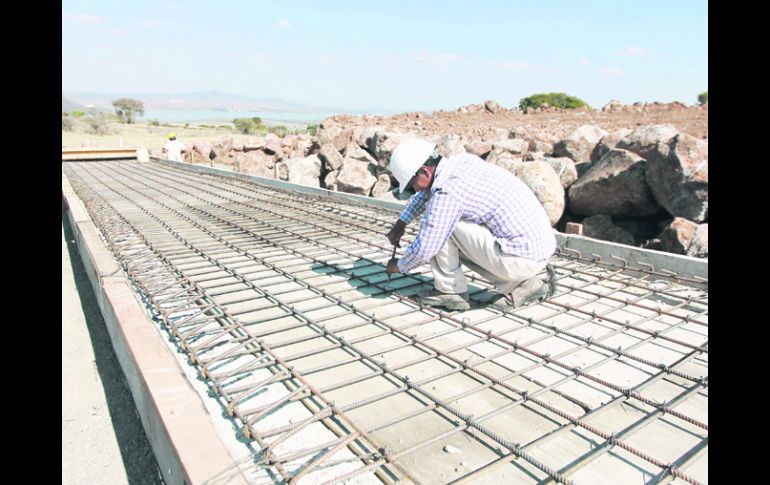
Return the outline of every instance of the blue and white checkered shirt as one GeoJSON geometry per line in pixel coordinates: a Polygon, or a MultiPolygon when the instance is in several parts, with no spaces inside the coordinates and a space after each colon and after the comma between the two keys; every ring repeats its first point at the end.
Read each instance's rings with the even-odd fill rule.
{"type": "Polygon", "coordinates": [[[442,159],[436,170],[430,196],[427,201],[425,192],[419,192],[412,196],[400,216],[401,220],[408,224],[425,210],[418,235],[397,263],[401,273],[407,273],[425,263],[435,256],[444,245],[461,219],[486,226],[496,238],[502,252],[540,262],[548,259],[555,252],[556,242],[553,230],[545,210],[529,187],[507,170],[486,162],[477,156],[466,153],[442,159]]]}

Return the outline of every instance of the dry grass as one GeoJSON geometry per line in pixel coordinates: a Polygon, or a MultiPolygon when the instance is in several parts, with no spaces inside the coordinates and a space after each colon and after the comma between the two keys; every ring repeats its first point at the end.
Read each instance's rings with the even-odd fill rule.
{"type": "Polygon", "coordinates": [[[76,120],[74,129],[70,131],[62,131],[62,148],[91,147],[109,148],[116,147],[145,147],[149,149],[162,147],[166,142],[168,132],[174,132],[179,140],[186,144],[190,144],[196,141],[213,141],[227,135],[232,135],[235,142],[242,142],[250,136],[239,134],[223,128],[215,128],[203,127],[192,124],[187,128],[182,124],[155,126],[142,122],[127,124],[111,121],[106,122],[107,134],[94,134],[90,132],[88,126],[80,120],[76,120]]]}

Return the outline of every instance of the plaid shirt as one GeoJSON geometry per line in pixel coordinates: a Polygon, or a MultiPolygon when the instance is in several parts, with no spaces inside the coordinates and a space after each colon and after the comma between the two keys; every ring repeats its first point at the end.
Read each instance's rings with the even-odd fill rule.
{"type": "Polygon", "coordinates": [[[424,211],[418,235],[398,262],[400,273],[406,273],[429,261],[440,251],[461,219],[486,226],[496,238],[502,252],[538,261],[545,261],[554,253],[556,246],[554,233],[545,210],[529,187],[507,170],[484,161],[479,157],[469,154],[460,154],[442,159],[436,170],[430,197],[421,191],[412,196],[400,216],[401,220],[408,224],[424,211]]]}

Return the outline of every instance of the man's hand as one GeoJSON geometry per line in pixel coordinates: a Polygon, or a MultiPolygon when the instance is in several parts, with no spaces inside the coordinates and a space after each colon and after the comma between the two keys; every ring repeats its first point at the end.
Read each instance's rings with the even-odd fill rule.
{"type": "Polygon", "coordinates": [[[388,262],[386,266],[386,270],[388,274],[400,273],[398,266],[397,267],[398,259],[399,258],[393,258],[388,261],[388,262]]]}
{"type": "Polygon", "coordinates": [[[405,231],[406,224],[400,219],[398,219],[391,229],[386,235],[389,241],[393,246],[400,247],[400,240],[403,235],[405,231]]]}

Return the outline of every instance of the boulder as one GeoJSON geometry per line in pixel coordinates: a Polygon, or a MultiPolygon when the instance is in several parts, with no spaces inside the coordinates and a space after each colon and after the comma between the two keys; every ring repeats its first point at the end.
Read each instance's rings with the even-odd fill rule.
{"type": "Polygon", "coordinates": [[[708,207],[708,143],[685,134],[679,134],[666,143],[659,143],[656,149],[651,151],[647,163],[646,180],[657,202],[673,216],[682,217],[697,222],[707,221],[708,207]]]}
{"type": "Polygon", "coordinates": [[[533,161],[519,164],[515,170],[515,175],[523,181],[535,194],[537,198],[544,207],[548,216],[552,226],[558,222],[564,212],[565,204],[565,194],[558,176],[551,166],[545,162],[533,161]]]}
{"type": "Polygon", "coordinates": [[[236,154],[234,162],[234,171],[269,178],[275,178],[275,161],[274,156],[266,154],[262,150],[239,153],[236,154]]]}
{"type": "MultiPolygon", "coordinates": [[[[552,157],[541,157],[539,160],[548,164],[552,167],[559,178],[563,188],[566,189],[572,185],[577,180],[578,176],[577,170],[574,163],[570,158],[564,157],[560,157],[556,158],[552,157]]],[[[533,158],[533,160],[538,160],[538,158],[533,158]]],[[[529,155],[534,156],[534,153],[529,155]]]]}
{"type": "Polygon", "coordinates": [[[686,219],[677,217],[659,234],[658,238],[660,241],[662,250],[668,252],[679,254],[685,254],[695,234],[698,225],[686,219]]]}
{"type": "Polygon", "coordinates": [[[630,217],[647,216],[659,212],[659,207],[646,181],[646,161],[632,153],[624,150],[613,149],[586,171],[569,189],[568,195],[570,212],[588,216],[601,214],[630,217]]]}
{"type": "Polygon", "coordinates": [[[387,194],[392,190],[392,185],[391,177],[387,174],[383,174],[385,173],[379,175],[376,182],[372,188],[371,192],[371,196],[377,198],[381,198],[387,194]]]}
{"type": "Polygon", "coordinates": [[[288,181],[294,183],[315,187],[320,187],[321,162],[317,155],[312,155],[307,157],[290,159],[286,160],[285,165],[288,171],[288,181]]]}
{"type": "Polygon", "coordinates": [[[436,143],[438,152],[443,157],[450,157],[462,153],[466,153],[466,150],[463,144],[462,136],[452,133],[445,135],[438,139],[436,143]]]}
{"type": "Polygon", "coordinates": [[[327,143],[322,146],[318,153],[318,156],[326,166],[327,170],[335,171],[341,166],[343,162],[343,158],[332,143],[327,143]]]}
{"type": "Polygon", "coordinates": [[[657,145],[668,141],[680,133],[673,125],[667,124],[665,125],[646,125],[635,129],[615,143],[616,148],[628,150],[636,154],[645,159],[648,159],[651,152],[655,150],[657,145]]]}
{"type": "Polygon", "coordinates": [[[338,191],[361,195],[369,195],[372,188],[378,179],[375,175],[377,166],[376,163],[369,163],[346,157],[342,165],[337,174],[335,183],[338,191]]]}
{"type": "Polygon", "coordinates": [[[635,242],[633,235],[613,223],[612,218],[608,215],[595,215],[586,218],[582,221],[583,227],[583,235],[587,237],[633,246],[635,242]]]}
{"type": "Polygon", "coordinates": [[[602,137],[592,152],[590,158],[590,162],[595,162],[601,159],[607,152],[616,147],[617,143],[633,131],[630,129],[624,128],[612,132],[602,137]]]}
{"type": "Polygon", "coordinates": [[[232,135],[226,135],[214,141],[212,144],[213,159],[217,158],[224,159],[229,152],[233,150],[233,139],[232,135]]]}
{"type": "Polygon", "coordinates": [[[385,167],[389,164],[392,153],[401,141],[408,137],[398,132],[376,131],[374,135],[367,140],[367,150],[373,157],[377,161],[377,165],[381,168],[385,167]]]}
{"type": "Polygon", "coordinates": [[[590,161],[591,154],[597,144],[608,132],[595,126],[589,125],[582,125],[574,131],[566,138],[554,144],[553,153],[555,157],[567,157],[578,163],[590,161]]]}
{"type": "Polygon", "coordinates": [[[464,145],[466,152],[484,158],[489,154],[492,149],[492,144],[489,142],[487,142],[476,139],[469,142],[464,145]]]}

